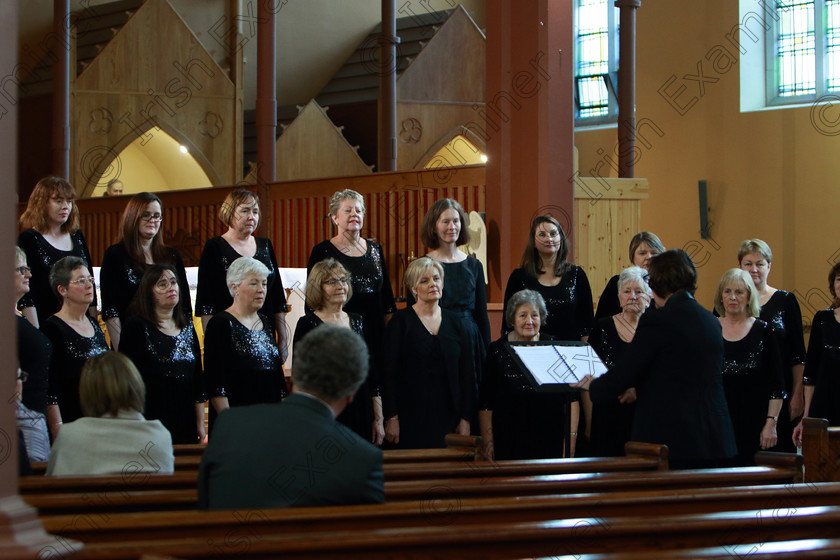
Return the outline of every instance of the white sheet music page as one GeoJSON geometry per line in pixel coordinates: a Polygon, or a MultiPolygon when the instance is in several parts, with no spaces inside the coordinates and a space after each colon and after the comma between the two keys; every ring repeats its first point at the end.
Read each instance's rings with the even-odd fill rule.
{"type": "Polygon", "coordinates": [[[549,345],[527,346],[511,345],[514,351],[539,384],[574,384],[587,374],[597,377],[608,370],[590,346],[555,346],[549,345]]]}

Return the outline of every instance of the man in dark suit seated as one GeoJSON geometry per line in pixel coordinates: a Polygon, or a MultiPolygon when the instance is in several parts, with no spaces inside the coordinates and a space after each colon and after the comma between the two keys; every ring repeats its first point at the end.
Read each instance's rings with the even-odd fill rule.
{"type": "Polygon", "coordinates": [[[199,507],[209,509],[264,508],[375,503],[384,502],[384,481],[381,450],[361,438],[335,419],[351,401],[368,373],[368,352],[362,339],[348,329],[325,324],[306,335],[295,349],[293,369],[294,392],[281,403],[234,407],[223,411],[216,421],[201,462],[198,478],[199,507]]]}

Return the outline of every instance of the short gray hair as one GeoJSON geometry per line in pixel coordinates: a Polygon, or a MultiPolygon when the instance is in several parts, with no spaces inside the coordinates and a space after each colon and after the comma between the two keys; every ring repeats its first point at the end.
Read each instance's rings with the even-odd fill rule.
{"type": "Polygon", "coordinates": [[[517,292],[509,299],[505,312],[505,321],[510,329],[514,328],[516,312],[523,305],[527,304],[531,305],[538,310],[540,317],[540,322],[544,323],[547,317],[547,309],[543,296],[534,290],[525,289],[517,292]]]}
{"type": "Polygon", "coordinates": [[[295,387],[330,403],[341,400],[355,393],[367,377],[369,366],[369,355],[367,347],[363,339],[348,328],[329,324],[324,324],[307,333],[296,346],[293,358],[293,382],[295,387]]]}
{"type": "Polygon", "coordinates": [[[636,282],[644,287],[648,296],[652,296],[652,292],[647,280],[647,271],[640,267],[636,266],[632,266],[625,269],[620,273],[618,281],[618,293],[620,293],[626,283],[636,282]]]}
{"type": "Polygon", "coordinates": [[[27,258],[26,254],[23,249],[18,246],[15,246],[15,248],[16,262],[20,263],[27,264],[27,258]]]}
{"type": "Polygon", "coordinates": [[[226,283],[231,296],[233,296],[233,285],[238,286],[244,279],[250,275],[260,276],[267,279],[269,272],[268,268],[261,262],[251,257],[240,257],[233,262],[228,269],[226,275],[226,283]]]}
{"type": "Polygon", "coordinates": [[[442,281],[444,278],[444,270],[441,263],[427,256],[423,256],[412,261],[407,268],[404,277],[404,284],[411,290],[415,289],[419,281],[425,271],[430,268],[435,268],[439,273],[442,281]]]}

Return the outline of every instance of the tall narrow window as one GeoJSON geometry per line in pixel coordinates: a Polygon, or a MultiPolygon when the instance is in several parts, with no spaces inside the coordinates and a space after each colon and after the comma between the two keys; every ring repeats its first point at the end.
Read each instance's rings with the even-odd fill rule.
{"type": "Polygon", "coordinates": [[[592,124],[614,120],[617,115],[616,80],[618,65],[617,35],[618,29],[618,9],[613,7],[613,0],[575,0],[575,117],[578,124],[592,124]]]}

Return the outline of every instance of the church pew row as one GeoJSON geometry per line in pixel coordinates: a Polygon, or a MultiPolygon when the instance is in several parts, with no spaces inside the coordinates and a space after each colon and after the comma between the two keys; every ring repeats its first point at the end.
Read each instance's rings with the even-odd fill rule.
{"type": "Polygon", "coordinates": [[[810,482],[827,481],[840,481],[840,427],[829,427],[827,420],[818,418],[804,418],[803,423],[802,453],[804,460],[804,474],[805,480],[810,482]]]}
{"type": "MultiPolygon", "coordinates": [[[[446,477],[483,478],[498,476],[513,476],[603,472],[667,470],[667,446],[641,443],[627,443],[628,457],[574,459],[518,460],[492,462],[456,461],[422,461],[413,463],[400,461],[384,464],[383,468],[386,480],[415,480],[446,477]]],[[[119,490],[123,491],[186,488],[195,488],[197,472],[184,469],[173,474],[157,475],[133,472],[111,475],[53,477],[32,476],[22,477],[19,483],[20,494],[47,493],[77,491],[119,490]]],[[[785,466],[794,466],[799,459],[793,455],[766,454],[762,464],[778,464],[780,459],[785,466]]]]}
{"type": "MultiPolygon", "coordinates": [[[[670,471],[583,473],[527,476],[493,476],[483,477],[385,481],[386,502],[424,501],[432,503],[476,497],[533,496],[538,495],[673,489],[726,487],[794,483],[801,468],[776,466],[686,471],[670,471]]],[[[197,492],[193,481],[192,487],[132,490],[111,486],[103,486],[98,491],[89,489],[81,491],[72,488],[65,492],[39,493],[21,492],[23,499],[32,506],[37,508],[41,516],[67,514],[108,514],[124,512],[189,510],[197,507],[197,492]]],[[[153,477],[148,478],[155,484],[165,477],[153,477]]]]}
{"type": "Polygon", "coordinates": [[[651,550],[618,553],[571,555],[555,556],[549,560],[735,560],[739,559],[760,560],[819,560],[840,558],[840,538],[820,538],[770,542],[763,541],[738,543],[699,548],[651,550]]]}
{"type": "Polygon", "coordinates": [[[484,497],[459,500],[422,500],[371,505],[228,511],[155,512],[110,514],[106,518],[95,515],[61,515],[40,517],[46,530],[51,534],[88,543],[142,540],[155,541],[175,539],[184,536],[218,539],[221,535],[227,540],[253,535],[362,530],[373,527],[380,529],[429,526],[466,526],[486,523],[540,521],[576,518],[633,517],[693,514],[750,509],[796,509],[805,507],[832,506],[840,503],[840,483],[821,483],[719,488],[690,488],[686,489],[508,497],[496,498],[484,497]]]}
{"type": "Polygon", "coordinates": [[[74,558],[92,560],[136,559],[145,554],[169,555],[179,558],[231,557],[257,559],[279,558],[290,559],[340,558],[344,559],[399,558],[441,558],[496,559],[640,551],[706,547],[822,538],[833,533],[840,524],[840,506],[810,506],[798,508],[771,508],[695,514],[572,518],[543,521],[512,521],[466,525],[417,526],[402,528],[370,528],[348,531],[329,531],[294,534],[264,533],[228,539],[223,533],[216,538],[184,536],[175,539],[90,543],[74,558]]]}

